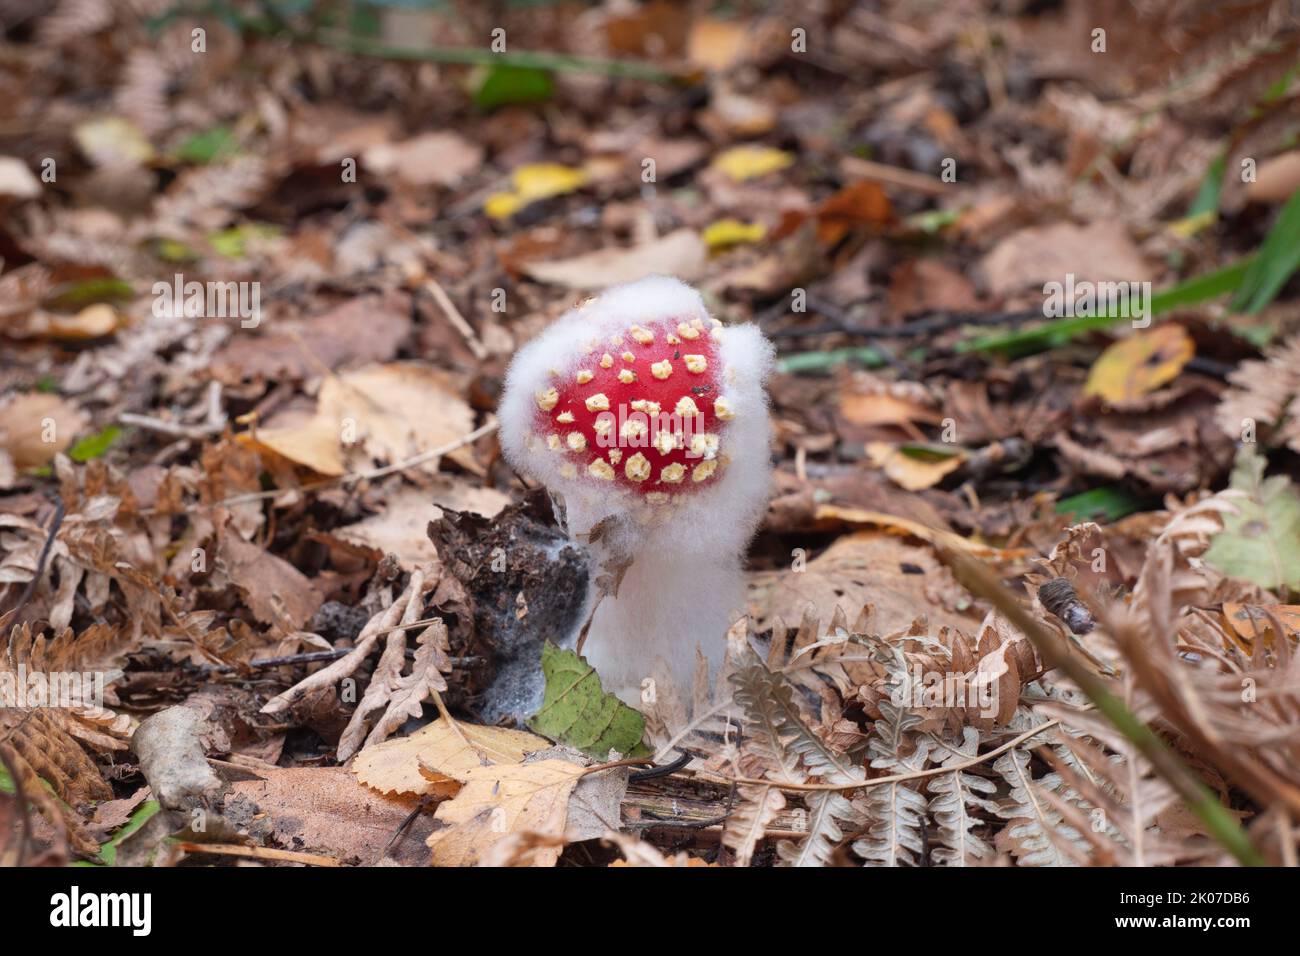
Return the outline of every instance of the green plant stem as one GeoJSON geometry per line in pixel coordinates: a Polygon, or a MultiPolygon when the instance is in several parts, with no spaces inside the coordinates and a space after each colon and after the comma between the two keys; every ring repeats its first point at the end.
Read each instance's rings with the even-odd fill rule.
{"type": "Polygon", "coordinates": [[[422,48],[395,46],[359,37],[320,32],[295,38],[354,54],[394,60],[492,66],[505,66],[561,72],[581,72],[664,83],[671,82],[677,78],[674,74],[648,65],[626,60],[591,58],[565,54],[536,51],[494,52],[488,49],[459,47],[432,47],[422,48]]]}
{"type": "Polygon", "coordinates": [[[1265,866],[1267,861],[1255,846],[1246,832],[1218,801],[1210,790],[1186,766],[1161,738],[1126,707],[1061,641],[1030,614],[1016,597],[989,569],[970,558],[940,546],[940,551],[959,582],[974,594],[993,603],[1006,618],[1031,641],[1047,666],[1064,672],[1092,701],[1096,707],[1152,764],[1202,822],[1211,836],[1244,865],[1265,866]]]}

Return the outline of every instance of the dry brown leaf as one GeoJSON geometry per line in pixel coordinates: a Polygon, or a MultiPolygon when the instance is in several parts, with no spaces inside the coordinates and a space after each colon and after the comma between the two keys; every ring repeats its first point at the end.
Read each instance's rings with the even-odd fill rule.
{"type": "Polygon", "coordinates": [[[743,57],[746,51],[750,32],[745,23],[739,20],[721,20],[709,17],[698,17],[692,24],[687,37],[687,58],[695,66],[708,70],[724,71],[736,65],[743,57]]]}
{"type": "Polygon", "coordinates": [[[86,427],[87,420],[74,404],[58,396],[45,393],[24,393],[15,395],[0,408],[0,448],[12,461],[16,469],[35,468],[48,464],[56,455],[70,446],[77,433],[86,427]]]}
{"type": "Polygon", "coordinates": [[[261,376],[267,380],[304,379],[319,375],[322,368],[336,370],[342,365],[389,361],[395,356],[412,329],[410,296],[394,292],[381,295],[358,296],[322,314],[297,322],[276,323],[275,330],[264,334],[235,336],[212,357],[212,374],[226,385],[261,376]]]}
{"type": "Polygon", "coordinates": [[[290,629],[299,630],[312,616],[320,606],[322,598],[307,577],[286,561],[234,534],[226,534],[221,539],[218,555],[227,579],[244,592],[249,607],[257,619],[267,624],[290,624],[290,629]]]}
{"type": "Polygon", "coordinates": [[[365,166],[374,173],[381,175],[395,174],[398,178],[417,186],[433,185],[454,186],[481,165],[483,158],[482,147],[453,132],[442,131],[425,133],[399,143],[381,143],[370,147],[362,154],[365,166]]]}
{"type": "Polygon", "coordinates": [[[435,559],[437,554],[425,530],[429,521],[438,521],[444,514],[439,504],[456,511],[472,512],[490,518],[498,514],[511,500],[507,495],[492,488],[481,487],[451,476],[442,476],[447,478],[430,488],[401,488],[385,502],[382,511],[361,521],[337,529],[335,534],[344,540],[377,548],[387,554],[395,554],[404,567],[409,568],[435,559]]]}
{"type": "Polygon", "coordinates": [[[9,156],[0,156],[0,196],[12,197],[20,199],[30,199],[39,196],[41,192],[40,183],[24,162],[17,158],[9,156]]]}
{"type": "Polygon", "coordinates": [[[1300,186],[1300,151],[1292,150],[1270,158],[1260,163],[1256,171],[1256,180],[1245,186],[1245,194],[1250,201],[1264,203],[1276,203],[1285,202],[1300,186]]]}
{"type": "Polygon", "coordinates": [[[708,254],[705,243],[693,229],[681,229],[654,241],[628,248],[610,248],[564,260],[544,263],[525,263],[521,270],[533,279],[571,289],[596,290],[657,274],[672,275],[689,282],[699,278],[703,273],[708,254]]]}
{"type": "Polygon", "coordinates": [[[900,448],[888,442],[869,442],[864,449],[873,464],[882,469],[887,476],[905,490],[916,491],[932,487],[946,476],[959,468],[966,459],[966,455],[961,452],[932,460],[925,460],[906,453],[900,448]]]}
{"type": "Polygon", "coordinates": [[[956,609],[966,597],[928,547],[912,544],[898,537],[877,532],[860,532],[839,537],[824,553],[806,562],[806,567],[773,572],[757,572],[750,575],[749,605],[757,630],[764,630],[777,618],[797,623],[809,607],[814,617],[828,618],[837,605],[852,617],[868,602],[876,607],[876,628],[883,633],[908,627],[919,614],[928,615],[931,628],[945,626],[971,629],[976,622],[956,609]],[[921,573],[909,573],[904,567],[920,569],[921,573]]]}
{"type": "Polygon", "coordinates": [[[995,294],[1006,295],[1041,287],[1046,282],[1065,282],[1066,274],[1074,274],[1075,281],[1112,282],[1137,282],[1150,280],[1155,276],[1122,223],[1106,220],[1084,226],[1062,223],[1024,229],[1002,240],[980,263],[990,290],[995,294]]]}
{"type": "MultiPolygon", "coordinates": [[[[347,769],[340,767],[318,768],[258,768],[262,779],[234,781],[222,809],[226,818],[247,828],[252,838],[365,865],[375,865],[404,824],[416,803],[411,799],[381,794],[359,784],[347,769]]],[[[420,841],[430,832],[432,821],[426,813],[413,820],[411,831],[390,851],[402,865],[419,865],[424,859],[420,841]]]]}
{"type": "MultiPolygon", "coordinates": [[[[316,416],[303,425],[261,428],[240,438],[328,476],[344,475],[351,456],[359,457],[361,466],[396,463],[459,439],[473,429],[473,411],[461,397],[446,372],[404,362],[370,367],[326,378],[319,393],[316,416]]],[[[457,463],[481,470],[466,448],[452,454],[457,463]]],[[[438,471],[437,459],[419,466],[429,474],[438,471]]]]}
{"type": "Polygon", "coordinates": [[[368,746],[357,755],[352,767],[359,781],[382,792],[427,795],[450,796],[457,791],[468,770],[486,763],[512,764],[521,762],[528,753],[547,749],[551,744],[545,739],[524,731],[479,725],[458,721],[454,725],[441,718],[408,736],[368,746]]]}
{"type": "MultiPolygon", "coordinates": [[[[436,866],[469,866],[478,863],[481,855],[509,833],[529,831],[556,837],[564,833],[570,797],[584,771],[583,766],[560,759],[542,759],[527,763],[471,767],[464,771],[464,785],[454,798],[439,805],[434,817],[447,825],[429,836],[427,843],[432,850],[432,864],[436,866]]],[[[552,866],[559,860],[560,846],[552,846],[534,854],[534,866],[552,866]]]]}

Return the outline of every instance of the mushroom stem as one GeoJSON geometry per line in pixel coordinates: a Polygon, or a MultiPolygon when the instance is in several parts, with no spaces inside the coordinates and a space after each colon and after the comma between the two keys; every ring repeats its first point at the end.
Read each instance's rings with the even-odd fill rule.
{"type": "Polygon", "coordinates": [[[607,595],[595,611],[583,652],[589,664],[595,668],[605,689],[636,706],[647,702],[645,695],[653,693],[654,663],[661,658],[681,692],[689,695],[697,660],[696,649],[708,660],[711,673],[716,674],[724,657],[727,630],[744,609],[745,583],[740,560],[735,553],[675,555],[651,548],[638,551],[618,587],[617,596],[607,595]],[[701,566],[708,566],[708,573],[700,573],[701,566]]]}

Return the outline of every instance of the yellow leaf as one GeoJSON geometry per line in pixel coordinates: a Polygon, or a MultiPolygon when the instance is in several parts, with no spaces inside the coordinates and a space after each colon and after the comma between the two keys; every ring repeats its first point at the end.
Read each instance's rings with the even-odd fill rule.
{"type": "Polygon", "coordinates": [[[1094,363],[1084,388],[1084,394],[1098,396],[1110,402],[1121,402],[1136,399],[1153,391],[1174,379],[1195,353],[1194,341],[1181,325],[1163,324],[1149,330],[1141,331],[1108,347],[1094,363]]]}
{"type": "Polygon", "coordinates": [[[960,453],[930,461],[907,454],[888,442],[871,442],[866,445],[866,452],[876,466],[881,468],[890,479],[906,490],[916,491],[932,487],[963,464],[966,456],[960,453]]]}
{"type": "MultiPolygon", "coordinates": [[[[432,864],[436,866],[473,866],[493,844],[511,833],[530,832],[562,836],[567,819],[569,799],[585,768],[565,760],[547,759],[529,763],[472,767],[464,770],[465,784],[454,798],[439,805],[434,817],[447,826],[432,833],[427,842],[432,850],[432,864]]],[[[539,848],[532,858],[533,865],[552,866],[559,858],[561,846],[539,848]]]]}
{"type": "Polygon", "coordinates": [[[761,223],[747,223],[734,219],[722,219],[711,224],[702,232],[702,238],[709,249],[718,249],[740,244],[759,242],[767,232],[766,227],[761,223]]]}
{"type": "Polygon", "coordinates": [[[93,164],[101,166],[123,165],[136,166],[146,163],[154,158],[154,149],[134,123],[121,117],[105,117],[80,124],[74,130],[74,137],[80,149],[93,164]]]}
{"type": "Polygon", "coordinates": [[[445,719],[439,719],[407,737],[389,740],[365,748],[357,756],[351,768],[361,782],[381,792],[450,795],[458,791],[467,771],[485,764],[519,764],[527,753],[546,749],[552,745],[547,740],[527,732],[458,721],[453,725],[445,719]]]}
{"type": "Polygon", "coordinates": [[[589,180],[588,170],[551,163],[538,163],[518,167],[512,174],[512,191],[494,193],[484,202],[484,211],[490,217],[499,219],[507,218],[533,202],[543,199],[573,192],[585,185],[589,180]]]}
{"type": "Polygon", "coordinates": [[[760,177],[786,168],[793,164],[794,156],[787,152],[769,147],[754,145],[742,145],[725,151],[714,158],[711,166],[719,170],[736,182],[740,182],[760,177]]]}

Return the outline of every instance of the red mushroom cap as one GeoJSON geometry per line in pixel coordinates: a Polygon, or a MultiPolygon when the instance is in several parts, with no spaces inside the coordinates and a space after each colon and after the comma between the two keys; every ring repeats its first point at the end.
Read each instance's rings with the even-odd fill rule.
{"type": "Polygon", "coordinates": [[[714,320],[666,318],[644,321],[602,341],[596,341],[565,370],[556,370],[549,385],[536,393],[535,432],[555,455],[564,456],[563,473],[570,477],[635,491],[646,496],[686,494],[710,485],[726,461],[724,451],[726,423],[734,414],[723,393],[724,372],[720,355],[721,324],[714,320]]]}

